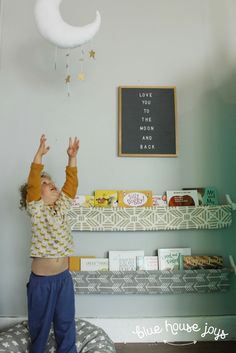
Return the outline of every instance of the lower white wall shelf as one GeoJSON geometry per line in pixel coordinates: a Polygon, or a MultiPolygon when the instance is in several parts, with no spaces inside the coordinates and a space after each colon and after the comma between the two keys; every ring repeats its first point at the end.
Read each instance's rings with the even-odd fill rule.
{"type": "Polygon", "coordinates": [[[232,270],[227,268],[222,269],[189,270],[177,271],[118,271],[114,272],[110,271],[97,271],[91,272],[87,271],[71,272],[74,284],[76,294],[154,294],[170,294],[193,293],[202,293],[225,292],[230,288],[232,270]]]}
{"type": "Polygon", "coordinates": [[[72,230],[77,231],[145,231],[168,230],[191,229],[215,229],[229,227],[232,223],[232,205],[221,205],[219,206],[205,206],[157,207],[143,208],[139,207],[127,208],[94,208],[74,207],[68,212],[69,222],[72,230]]]}

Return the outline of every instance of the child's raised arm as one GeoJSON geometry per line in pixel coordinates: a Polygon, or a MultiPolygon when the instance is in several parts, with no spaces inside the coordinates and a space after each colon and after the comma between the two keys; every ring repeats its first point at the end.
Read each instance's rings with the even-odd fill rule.
{"type": "Polygon", "coordinates": [[[73,199],[75,199],[74,198],[76,194],[78,185],[77,168],[77,153],[79,149],[79,143],[80,145],[79,138],[78,140],[76,136],[73,141],[70,137],[69,142],[69,146],[67,150],[68,158],[68,164],[66,168],[66,180],[62,190],[67,196],[73,199]]]}
{"type": "Polygon", "coordinates": [[[28,179],[27,196],[27,202],[36,201],[40,200],[41,196],[41,173],[43,169],[42,160],[43,155],[44,155],[49,151],[49,147],[50,146],[46,147],[46,138],[44,134],[40,137],[40,142],[39,146],[32,163],[28,179]]]}
{"type": "Polygon", "coordinates": [[[46,148],[46,138],[44,134],[42,134],[40,140],[40,144],[37,151],[33,161],[33,163],[40,164],[42,164],[42,159],[43,155],[44,155],[49,151],[50,147],[48,145],[46,148]]]}
{"type": "Polygon", "coordinates": [[[73,142],[71,136],[69,139],[69,146],[67,150],[68,158],[68,166],[73,167],[77,167],[77,153],[79,149],[79,145],[80,143],[79,138],[78,140],[76,136],[73,142]]]}

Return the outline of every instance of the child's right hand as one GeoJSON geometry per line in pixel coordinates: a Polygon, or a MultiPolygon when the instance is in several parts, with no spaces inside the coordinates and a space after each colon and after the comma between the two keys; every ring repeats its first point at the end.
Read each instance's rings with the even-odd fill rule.
{"type": "Polygon", "coordinates": [[[45,154],[49,151],[50,147],[48,145],[46,148],[46,138],[44,134],[42,135],[41,135],[39,148],[38,149],[37,154],[41,155],[41,156],[45,154]]]}
{"type": "Polygon", "coordinates": [[[44,134],[42,135],[41,135],[39,148],[38,149],[36,153],[35,160],[36,164],[37,162],[41,163],[41,161],[37,159],[41,159],[41,157],[47,153],[49,151],[50,147],[48,145],[46,148],[46,138],[44,134]]]}

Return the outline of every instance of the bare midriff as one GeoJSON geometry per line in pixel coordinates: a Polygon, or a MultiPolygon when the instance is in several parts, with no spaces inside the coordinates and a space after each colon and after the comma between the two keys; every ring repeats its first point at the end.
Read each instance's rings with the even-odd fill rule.
{"type": "Polygon", "coordinates": [[[31,269],[34,274],[39,275],[47,276],[48,275],[55,275],[60,273],[68,269],[68,257],[52,258],[38,258],[34,257],[36,258],[32,258],[32,264],[31,269]]]}

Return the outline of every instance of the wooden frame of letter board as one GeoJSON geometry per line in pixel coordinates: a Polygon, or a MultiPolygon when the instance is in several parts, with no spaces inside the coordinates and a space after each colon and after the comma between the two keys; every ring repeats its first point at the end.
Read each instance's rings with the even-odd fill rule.
{"type": "Polygon", "coordinates": [[[178,155],[178,138],[177,119],[176,98],[176,87],[174,86],[121,86],[119,87],[118,88],[119,98],[119,102],[118,106],[119,110],[118,114],[119,116],[119,123],[118,150],[118,155],[121,156],[127,156],[127,157],[131,156],[138,157],[177,157],[178,155]],[[148,154],[148,152],[143,154],[138,154],[122,153],[122,89],[134,89],[132,88],[139,89],[173,89],[174,93],[174,103],[175,125],[175,153],[171,154],[148,154]]]}

